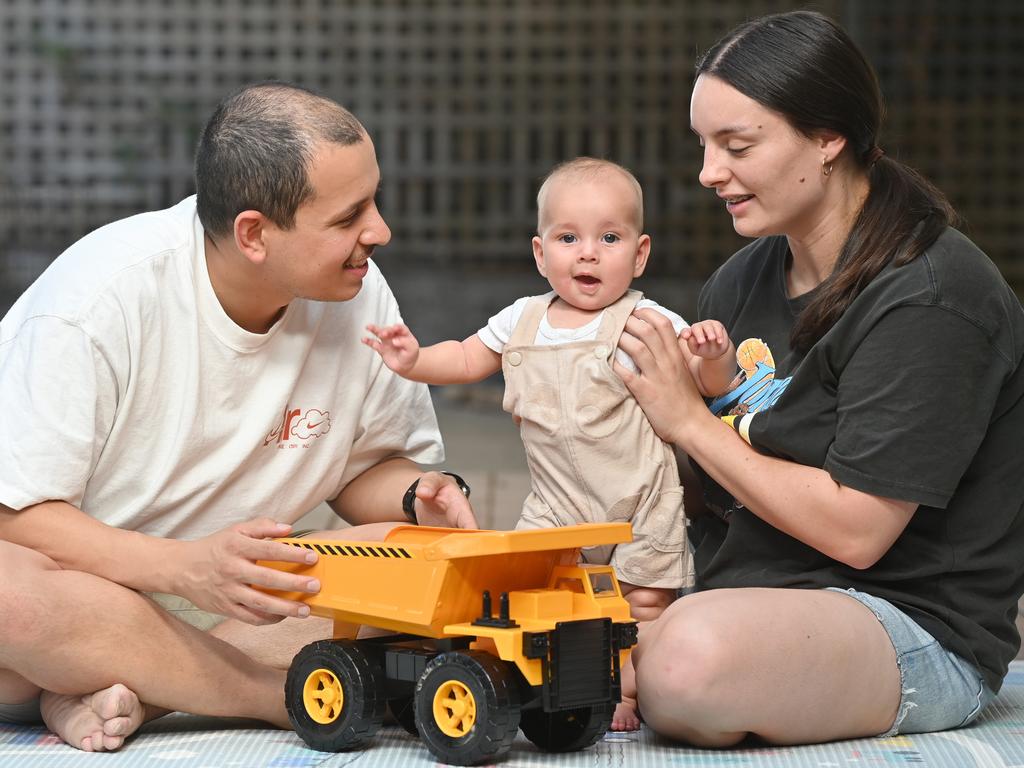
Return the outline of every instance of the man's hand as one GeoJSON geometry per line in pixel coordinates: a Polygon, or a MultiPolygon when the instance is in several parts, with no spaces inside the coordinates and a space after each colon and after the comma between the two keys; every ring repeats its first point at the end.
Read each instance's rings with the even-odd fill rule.
{"type": "Polygon", "coordinates": [[[318,580],[257,565],[256,560],[310,564],[317,562],[316,552],[269,540],[288,535],[292,526],[263,517],[235,525],[199,540],[179,542],[175,593],[187,598],[201,609],[257,625],[274,623],[287,616],[304,617],[309,615],[309,607],[301,603],[270,595],[253,587],[285,591],[316,593],[320,588],[318,580]]]}
{"type": "Polygon", "coordinates": [[[406,376],[414,368],[419,356],[420,345],[406,325],[399,324],[383,327],[371,324],[366,327],[373,337],[363,337],[362,342],[380,354],[385,364],[388,368],[402,376],[406,376]]]}
{"type": "Polygon", "coordinates": [[[457,484],[450,476],[437,472],[427,472],[421,476],[417,485],[415,508],[418,522],[423,525],[445,527],[475,529],[478,525],[470,503],[457,484]]]}

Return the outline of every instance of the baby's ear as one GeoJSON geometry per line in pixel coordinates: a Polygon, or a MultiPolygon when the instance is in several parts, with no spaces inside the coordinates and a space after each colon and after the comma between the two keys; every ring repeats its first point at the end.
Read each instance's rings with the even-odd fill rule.
{"type": "Polygon", "coordinates": [[[537,268],[539,272],[542,276],[546,277],[546,268],[544,259],[543,244],[541,237],[535,235],[532,240],[532,244],[533,252],[537,268]]]}
{"type": "Polygon", "coordinates": [[[646,234],[642,234],[638,239],[633,277],[637,278],[641,276],[645,270],[650,253],[651,243],[650,237],[646,234]]]}

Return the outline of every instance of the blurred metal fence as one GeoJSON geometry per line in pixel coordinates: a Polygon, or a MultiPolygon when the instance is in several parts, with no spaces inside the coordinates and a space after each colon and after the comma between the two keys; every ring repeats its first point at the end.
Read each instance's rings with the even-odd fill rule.
{"type": "MultiPolygon", "coordinates": [[[[610,157],[635,170],[645,188],[648,230],[655,240],[651,276],[698,281],[741,244],[716,200],[695,181],[701,157],[687,117],[692,66],[697,54],[735,23],[763,13],[802,7],[804,3],[715,0],[245,0],[0,0],[0,308],[69,243],[103,223],[131,213],[170,205],[192,191],[191,158],[197,132],[217,100],[239,84],[267,78],[287,79],[318,89],[352,108],[375,137],[383,173],[382,206],[396,236],[386,252],[391,268],[488,282],[533,272],[528,243],[535,223],[534,196],[538,179],[554,163],[583,153],[610,157]]],[[[1020,289],[1024,286],[1021,217],[1021,161],[1017,150],[1024,100],[1024,18],[1018,0],[850,2],[824,1],[814,6],[838,18],[864,47],[879,71],[890,109],[883,147],[924,171],[949,193],[967,218],[969,232],[1020,289]]]]}

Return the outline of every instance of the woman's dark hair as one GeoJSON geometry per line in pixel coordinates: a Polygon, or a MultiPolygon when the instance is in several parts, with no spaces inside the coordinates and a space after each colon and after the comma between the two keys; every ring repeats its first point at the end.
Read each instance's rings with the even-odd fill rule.
{"type": "Polygon", "coordinates": [[[873,278],[890,262],[899,267],[919,257],[957,217],[944,195],[917,172],[880,152],[877,140],[884,109],[876,74],[846,32],[829,18],[816,12],[800,11],[762,17],[739,26],[716,43],[697,63],[696,74],[716,77],[763,106],[785,117],[795,130],[808,137],[826,131],[845,136],[850,159],[868,172],[870,191],[839,255],[834,270],[796,321],[790,339],[793,348],[805,351],[825,334],[873,278]]]}

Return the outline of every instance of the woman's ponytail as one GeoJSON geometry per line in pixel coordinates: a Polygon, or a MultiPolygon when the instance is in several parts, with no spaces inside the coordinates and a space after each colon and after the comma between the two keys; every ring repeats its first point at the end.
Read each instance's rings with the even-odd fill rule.
{"type": "Polygon", "coordinates": [[[956,214],[943,193],[914,170],[883,154],[867,164],[870,190],[839,255],[832,274],[822,283],[816,295],[800,314],[791,333],[791,347],[804,353],[830,329],[865,287],[890,263],[901,267],[917,258],[952,224],[956,223],[956,214]]]}

